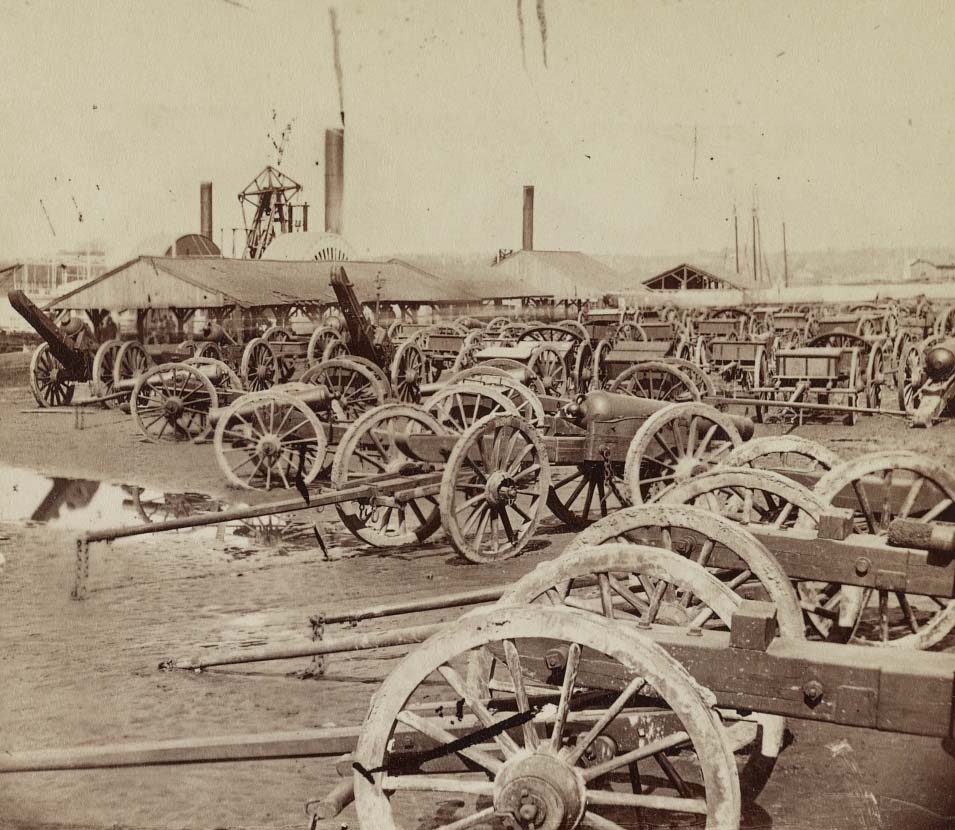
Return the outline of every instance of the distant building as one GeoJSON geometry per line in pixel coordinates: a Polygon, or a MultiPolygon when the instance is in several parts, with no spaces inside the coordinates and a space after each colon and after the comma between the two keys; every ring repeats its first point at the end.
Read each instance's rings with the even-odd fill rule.
{"type": "MultiPolygon", "coordinates": [[[[579,251],[522,250],[514,252],[500,251],[490,270],[495,283],[511,286],[504,289],[504,294],[511,293],[514,297],[551,296],[560,299],[594,299],[606,294],[618,294],[624,284],[620,275],[610,267],[579,251]]],[[[486,293],[500,295],[502,290],[495,285],[495,291],[486,293]]]]}
{"type": "Polygon", "coordinates": [[[6,299],[7,293],[13,290],[21,290],[41,308],[56,297],[101,275],[106,272],[105,253],[99,250],[69,251],[64,249],[48,259],[24,259],[6,266],[0,265],[0,328],[8,330],[20,330],[29,329],[28,325],[10,306],[6,299]]]}
{"type": "Polygon", "coordinates": [[[704,290],[741,289],[738,278],[732,279],[723,275],[718,275],[702,268],[685,263],[682,263],[664,272],[641,279],[642,286],[647,289],[661,291],[704,290]]]}
{"type": "Polygon", "coordinates": [[[944,280],[955,279],[955,263],[934,263],[924,258],[917,258],[907,263],[905,276],[906,280],[944,280]]]}

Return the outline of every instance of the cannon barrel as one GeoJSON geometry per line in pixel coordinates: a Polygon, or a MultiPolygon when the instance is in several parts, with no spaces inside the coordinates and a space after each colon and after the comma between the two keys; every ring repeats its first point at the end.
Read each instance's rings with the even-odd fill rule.
{"type": "Polygon", "coordinates": [[[53,320],[37,306],[20,290],[8,291],[8,302],[30,325],[47,344],[53,357],[76,379],[84,379],[87,362],[87,356],[83,351],[76,349],[58,329],[53,320]]]}
{"type": "MultiPolygon", "coordinates": [[[[598,390],[588,392],[565,410],[572,419],[582,426],[587,426],[595,421],[603,421],[629,417],[647,418],[673,403],[672,401],[643,398],[625,394],[598,390]]],[[[743,416],[727,415],[733,422],[743,439],[746,440],[753,436],[755,426],[752,420],[743,416]]]]}
{"type": "MultiPolygon", "coordinates": [[[[165,383],[176,382],[177,376],[187,371],[197,372],[207,378],[214,383],[219,380],[226,374],[220,366],[206,364],[184,365],[152,374],[149,378],[149,383],[165,383]]],[[[136,385],[138,377],[124,378],[114,384],[112,388],[117,392],[132,392],[136,385]]]]}
{"type": "Polygon", "coordinates": [[[944,522],[927,522],[916,519],[895,519],[889,524],[888,533],[888,541],[890,545],[895,546],[913,548],[955,555],[955,524],[944,522]]]}
{"type": "Polygon", "coordinates": [[[208,419],[210,424],[214,426],[232,406],[237,406],[237,412],[242,415],[252,416],[257,402],[270,393],[283,393],[301,401],[315,412],[325,412],[331,408],[334,397],[326,386],[300,383],[293,383],[274,386],[268,392],[260,393],[250,393],[240,398],[229,407],[215,407],[210,409],[208,419]]]}

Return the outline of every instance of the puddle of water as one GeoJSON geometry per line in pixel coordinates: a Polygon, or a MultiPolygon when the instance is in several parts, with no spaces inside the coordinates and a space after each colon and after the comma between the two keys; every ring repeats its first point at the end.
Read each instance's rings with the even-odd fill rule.
{"type": "MultiPolygon", "coordinates": [[[[51,527],[78,531],[96,528],[139,525],[206,513],[214,513],[242,505],[238,503],[230,504],[198,492],[170,493],[134,485],[109,483],[92,480],[47,476],[28,469],[0,465],[0,522],[39,523],[51,527]]],[[[223,544],[225,554],[234,559],[244,559],[266,549],[280,556],[296,551],[322,550],[312,517],[307,511],[267,516],[171,532],[192,535],[198,540],[218,541],[223,544]]],[[[354,547],[359,543],[333,520],[332,526],[322,523],[321,539],[329,547],[354,547]]]]}

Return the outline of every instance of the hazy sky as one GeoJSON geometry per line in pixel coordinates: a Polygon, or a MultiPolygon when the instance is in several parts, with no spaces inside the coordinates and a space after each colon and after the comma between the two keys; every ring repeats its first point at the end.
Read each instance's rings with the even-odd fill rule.
{"type": "MultiPolygon", "coordinates": [[[[608,253],[676,253],[731,246],[733,200],[746,220],[757,184],[766,249],[779,247],[779,222],[785,217],[791,248],[955,245],[955,2],[639,2],[628,0],[545,0],[547,63],[544,67],[536,0],[522,0],[527,68],[523,66],[516,0],[357,0],[337,3],[346,114],[345,234],[359,252],[488,251],[520,244],[521,185],[537,185],[536,246],[608,253]]],[[[182,2],[0,0],[0,260],[102,238],[115,259],[147,236],[198,231],[198,182],[215,182],[215,236],[243,223],[235,194],[276,156],[269,137],[293,123],[281,169],[303,185],[319,225],[323,195],[323,130],[340,120],[327,4],[310,0],[186,0],[182,2]]]]}

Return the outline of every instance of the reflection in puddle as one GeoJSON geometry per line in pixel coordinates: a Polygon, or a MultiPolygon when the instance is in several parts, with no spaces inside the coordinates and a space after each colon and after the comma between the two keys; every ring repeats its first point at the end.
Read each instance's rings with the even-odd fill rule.
{"type": "MultiPolygon", "coordinates": [[[[31,470],[0,465],[0,522],[41,523],[51,527],[76,530],[155,523],[201,514],[214,513],[245,505],[239,502],[230,504],[201,493],[170,493],[134,485],[109,483],[89,480],[46,476],[31,470]]],[[[324,554],[328,545],[354,547],[356,540],[333,521],[332,527],[316,528],[314,512],[304,511],[253,518],[170,532],[177,534],[186,534],[198,541],[218,542],[231,559],[245,559],[265,549],[281,557],[293,551],[317,550],[324,554]]]]}

